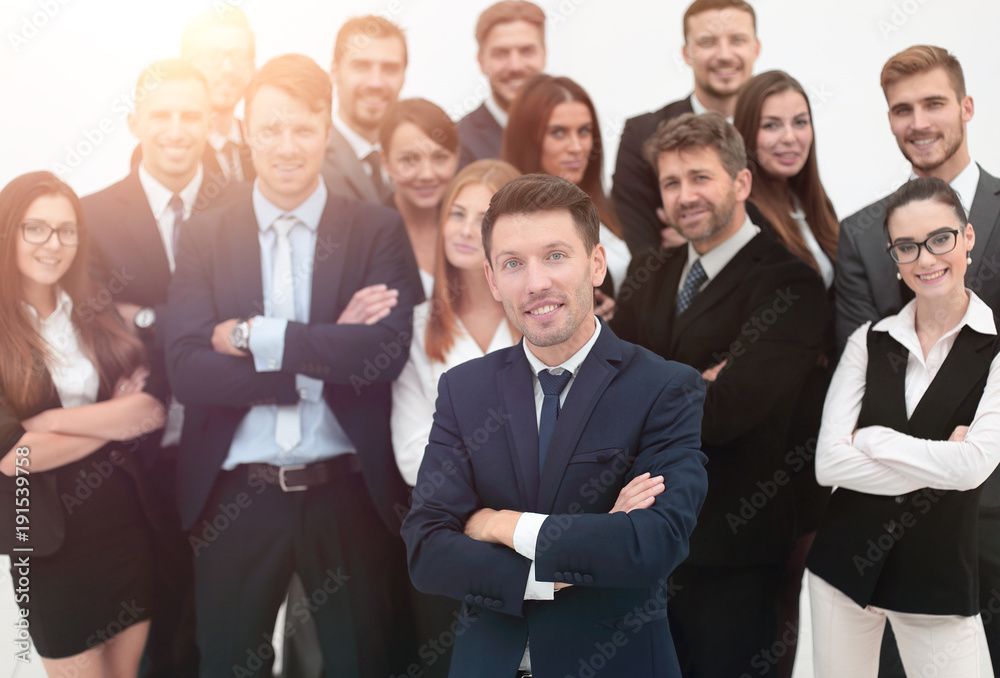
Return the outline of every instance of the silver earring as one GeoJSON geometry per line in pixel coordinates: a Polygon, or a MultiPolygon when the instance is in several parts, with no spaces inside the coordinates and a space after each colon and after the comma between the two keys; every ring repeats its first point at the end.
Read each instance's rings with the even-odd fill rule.
{"type": "Polygon", "coordinates": [[[898,271],[897,270],[896,276],[897,280],[901,280],[902,278],[901,273],[898,271]]]}
{"type": "Polygon", "coordinates": [[[972,263],[971,252],[967,252],[967,260],[966,258],[967,264],[971,265],[972,263]]]}

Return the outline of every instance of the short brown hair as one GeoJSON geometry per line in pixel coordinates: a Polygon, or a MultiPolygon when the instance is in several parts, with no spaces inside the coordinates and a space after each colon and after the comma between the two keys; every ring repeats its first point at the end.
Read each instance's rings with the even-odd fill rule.
{"type": "Polygon", "coordinates": [[[945,70],[959,100],[966,96],[966,91],[963,70],[958,60],[943,48],[927,45],[915,45],[891,57],[884,66],[881,73],[881,86],[885,94],[888,87],[900,80],[910,76],[927,72],[940,67],[945,70]]]}
{"type": "Polygon", "coordinates": [[[401,28],[385,18],[375,15],[366,15],[353,18],[344,23],[338,32],[335,42],[333,56],[333,63],[340,62],[349,49],[363,49],[373,40],[396,38],[400,41],[403,47],[403,63],[404,69],[409,61],[405,36],[401,28]]]}
{"type": "Polygon", "coordinates": [[[569,212],[582,239],[587,253],[591,253],[599,241],[600,219],[595,205],[585,191],[566,179],[546,174],[529,174],[512,180],[495,193],[482,222],[482,234],[484,250],[487,260],[492,269],[491,250],[492,231],[497,220],[503,216],[565,210],[569,212]]]}
{"type": "Polygon", "coordinates": [[[313,113],[325,113],[329,119],[332,108],[332,86],[329,75],[310,58],[300,54],[286,54],[271,59],[258,70],[250,81],[245,94],[245,116],[248,122],[252,101],[261,87],[267,85],[275,87],[295,98],[304,101],[313,113]]]}
{"type": "Polygon", "coordinates": [[[539,6],[525,0],[502,0],[483,11],[478,18],[475,30],[475,36],[480,52],[489,33],[496,25],[518,21],[523,21],[536,26],[541,33],[543,46],[545,35],[545,13],[539,6]]]}
{"type": "Polygon", "coordinates": [[[751,16],[754,30],[756,34],[756,15],[752,6],[743,0],[695,0],[687,9],[683,17],[683,30],[685,42],[687,42],[687,38],[689,27],[689,21],[691,17],[704,12],[714,10],[724,10],[728,9],[745,12],[751,16]]]}
{"type": "Polygon", "coordinates": [[[245,30],[249,38],[251,56],[255,55],[255,39],[250,27],[246,16],[242,10],[230,4],[221,4],[198,14],[187,23],[181,37],[181,55],[185,60],[193,57],[199,46],[200,33],[208,29],[218,27],[233,27],[245,30]]]}
{"type": "Polygon", "coordinates": [[[647,140],[643,148],[644,155],[659,175],[658,160],[662,153],[709,147],[715,150],[730,177],[735,179],[738,173],[747,168],[747,155],[744,140],[736,128],[715,111],[699,115],[688,113],[661,123],[655,134],[647,140]]]}
{"type": "Polygon", "coordinates": [[[452,153],[458,153],[460,144],[457,127],[445,111],[435,104],[423,98],[413,98],[397,102],[388,112],[379,130],[379,141],[384,154],[389,152],[393,135],[399,126],[407,122],[412,123],[435,142],[452,153]]]}

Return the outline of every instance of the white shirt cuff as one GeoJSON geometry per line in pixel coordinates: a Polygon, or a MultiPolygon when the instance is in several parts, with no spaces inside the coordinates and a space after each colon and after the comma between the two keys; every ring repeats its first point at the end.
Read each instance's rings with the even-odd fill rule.
{"type": "Polygon", "coordinates": [[[543,514],[531,513],[526,512],[521,514],[515,528],[513,539],[514,549],[521,555],[530,560],[534,561],[537,541],[542,525],[548,516],[543,514]]]}
{"type": "Polygon", "coordinates": [[[532,560],[527,578],[527,582],[524,595],[524,600],[554,600],[555,595],[554,582],[541,582],[535,579],[535,564],[532,560]]]}
{"type": "Polygon", "coordinates": [[[287,319],[254,316],[249,337],[249,346],[257,372],[275,372],[282,370],[285,333],[288,321],[287,319]]]}
{"type": "Polygon", "coordinates": [[[301,400],[311,402],[319,402],[322,396],[324,381],[300,374],[296,374],[296,389],[301,400]]]}

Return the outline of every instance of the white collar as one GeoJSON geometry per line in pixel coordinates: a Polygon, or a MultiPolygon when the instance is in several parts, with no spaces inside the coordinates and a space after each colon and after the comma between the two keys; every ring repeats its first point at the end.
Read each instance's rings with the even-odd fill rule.
{"type": "Polygon", "coordinates": [[[689,264],[693,265],[694,261],[700,259],[708,281],[714,279],[741,249],[753,239],[761,230],[751,222],[749,216],[745,216],[744,222],[734,234],[711,250],[703,255],[698,254],[691,243],[687,243],[689,264]]]}
{"type": "Polygon", "coordinates": [[[57,292],[57,300],[56,307],[53,312],[45,319],[40,318],[37,310],[34,306],[27,302],[21,302],[32,317],[36,324],[36,328],[40,328],[41,324],[49,324],[61,319],[71,322],[73,306],[72,299],[64,289],[59,288],[57,292]]]}
{"type": "Polygon", "coordinates": [[[595,330],[589,340],[579,350],[558,366],[551,367],[545,364],[530,351],[526,340],[522,341],[523,349],[535,376],[542,370],[548,370],[555,374],[561,373],[561,370],[567,370],[576,375],[580,366],[589,354],[601,330],[601,324],[596,316],[592,316],[595,324],[595,330]]]}
{"type": "MultiPolygon", "coordinates": [[[[139,179],[154,217],[158,221],[167,209],[173,193],[150,174],[140,162],[138,170],[139,179]]],[[[184,206],[185,218],[189,217],[196,201],[203,177],[203,169],[199,162],[195,177],[178,193],[184,206]]]]}
{"type": "Polygon", "coordinates": [[[234,116],[230,128],[227,134],[223,135],[213,130],[208,137],[208,142],[215,151],[221,152],[228,141],[240,146],[243,142],[243,135],[239,123],[234,116]]]}
{"type": "MultiPolygon", "coordinates": [[[[919,339],[916,334],[915,316],[916,310],[916,299],[912,299],[897,314],[886,317],[874,324],[872,330],[886,332],[912,353],[922,356],[922,350],[919,339]]],[[[991,335],[997,335],[993,310],[973,292],[966,287],[969,297],[969,304],[965,314],[956,326],[944,334],[940,339],[944,339],[959,332],[963,327],[967,325],[980,334],[991,335]]]]}
{"type": "Polygon", "coordinates": [[[509,119],[509,115],[507,111],[504,111],[491,95],[486,98],[484,102],[486,109],[492,116],[502,129],[506,129],[509,119]]]}
{"type": "Polygon", "coordinates": [[[379,142],[371,143],[352,129],[336,114],[332,115],[332,124],[347,142],[359,160],[364,160],[371,152],[380,150],[379,142]]]}
{"type": "MultiPolygon", "coordinates": [[[[976,162],[970,158],[969,163],[949,184],[957,193],[968,215],[971,210],[977,189],[980,177],[980,169],[976,162]]],[[[911,171],[910,180],[918,179],[917,175],[911,171]]]]}
{"type": "MultiPolygon", "coordinates": [[[[709,110],[697,97],[696,93],[692,93],[690,97],[690,103],[694,114],[701,115],[709,112],[709,110]]],[[[733,123],[733,117],[727,117],[726,119],[728,123],[733,123]]]]}
{"type": "Polygon", "coordinates": [[[304,200],[297,206],[291,210],[285,210],[277,206],[266,198],[261,192],[259,186],[259,179],[254,181],[254,185],[252,193],[252,203],[260,233],[266,232],[278,217],[287,214],[293,215],[308,228],[315,232],[318,227],[327,199],[327,190],[324,182],[321,177],[317,188],[304,200]]]}

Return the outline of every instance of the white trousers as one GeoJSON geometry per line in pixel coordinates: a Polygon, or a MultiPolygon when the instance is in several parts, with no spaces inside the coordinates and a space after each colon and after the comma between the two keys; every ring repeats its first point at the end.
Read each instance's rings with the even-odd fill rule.
{"type": "Polygon", "coordinates": [[[810,571],[808,575],[813,635],[814,678],[877,678],[881,643],[886,619],[891,621],[907,678],[979,678],[986,667],[981,667],[981,654],[985,655],[979,630],[982,624],[980,616],[971,617],[904,613],[871,606],[862,608],[846,595],[810,571]]]}

